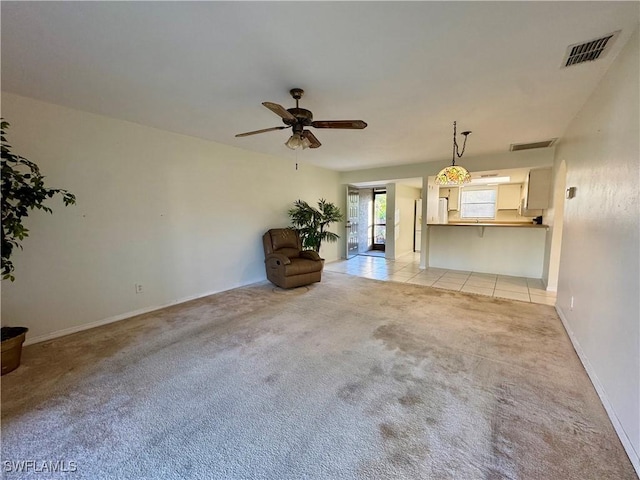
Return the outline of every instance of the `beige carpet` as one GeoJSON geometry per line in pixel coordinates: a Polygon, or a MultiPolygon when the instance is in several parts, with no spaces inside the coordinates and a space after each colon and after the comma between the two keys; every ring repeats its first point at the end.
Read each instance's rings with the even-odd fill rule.
{"type": "Polygon", "coordinates": [[[2,467],[4,478],[135,479],[577,479],[636,479],[635,473],[552,307],[395,283],[382,282],[327,272],[321,284],[286,292],[264,283],[238,289],[24,349],[23,367],[2,378],[2,467]],[[15,473],[19,461],[35,461],[29,472],[15,473]],[[35,472],[56,463],[71,472],[35,472]]]}

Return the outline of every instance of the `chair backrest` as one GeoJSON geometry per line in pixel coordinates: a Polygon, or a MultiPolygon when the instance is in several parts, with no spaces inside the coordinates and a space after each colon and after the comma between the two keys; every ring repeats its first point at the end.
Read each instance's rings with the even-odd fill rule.
{"type": "Polygon", "coordinates": [[[272,253],[280,253],[290,258],[298,258],[301,250],[302,250],[301,240],[297,231],[289,228],[280,228],[276,229],[271,229],[263,235],[263,244],[265,255],[272,253]]]}

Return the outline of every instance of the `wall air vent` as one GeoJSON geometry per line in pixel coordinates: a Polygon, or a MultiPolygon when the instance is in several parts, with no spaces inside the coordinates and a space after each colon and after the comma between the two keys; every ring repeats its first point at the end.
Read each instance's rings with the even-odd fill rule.
{"type": "Polygon", "coordinates": [[[552,146],[556,142],[557,138],[552,139],[543,141],[529,143],[515,144],[510,144],[510,151],[516,151],[533,149],[540,148],[544,148],[552,146]]]}
{"type": "Polygon", "coordinates": [[[596,60],[603,57],[611,47],[620,32],[620,31],[614,32],[599,38],[577,44],[571,45],[567,48],[563,62],[563,67],[568,67],[582,63],[596,60]]]}

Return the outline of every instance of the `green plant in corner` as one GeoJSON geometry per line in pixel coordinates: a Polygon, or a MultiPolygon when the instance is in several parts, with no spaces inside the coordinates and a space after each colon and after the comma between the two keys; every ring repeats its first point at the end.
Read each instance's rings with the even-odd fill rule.
{"type": "Polygon", "coordinates": [[[11,153],[11,147],[6,140],[6,131],[9,126],[8,122],[1,120],[0,125],[2,186],[1,191],[2,239],[1,243],[2,273],[2,278],[14,281],[15,277],[13,276],[14,266],[11,260],[11,256],[15,247],[22,248],[19,242],[29,235],[29,230],[23,225],[23,219],[28,216],[30,210],[37,209],[52,213],[52,209],[45,205],[46,201],[56,195],[60,194],[65,205],[75,204],[76,199],[74,195],[63,189],[51,189],[44,186],[44,177],[36,164],[18,155],[11,153]]]}
{"type": "Polygon", "coordinates": [[[321,245],[323,241],[332,242],[336,242],[340,237],[336,234],[327,230],[330,224],[342,221],[344,217],[339,208],[332,203],[322,199],[318,200],[318,208],[313,207],[306,202],[301,200],[297,200],[294,205],[288,212],[292,225],[300,234],[302,242],[303,248],[307,249],[311,249],[319,253],[321,245]]]}

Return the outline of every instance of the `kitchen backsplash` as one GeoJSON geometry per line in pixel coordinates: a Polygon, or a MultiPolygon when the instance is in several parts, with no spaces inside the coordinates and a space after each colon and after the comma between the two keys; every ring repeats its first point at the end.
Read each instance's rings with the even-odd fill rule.
{"type": "MultiPolygon", "coordinates": [[[[526,217],[519,215],[517,210],[498,210],[495,219],[486,220],[490,222],[492,221],[507,222],[517,222],[530,223],[533,221],[533,217],[526,217]]],[[[460,218],[460,211],[449,211],[448,218],[449,222],[459,222],[465,220],[460,218]]]]}

